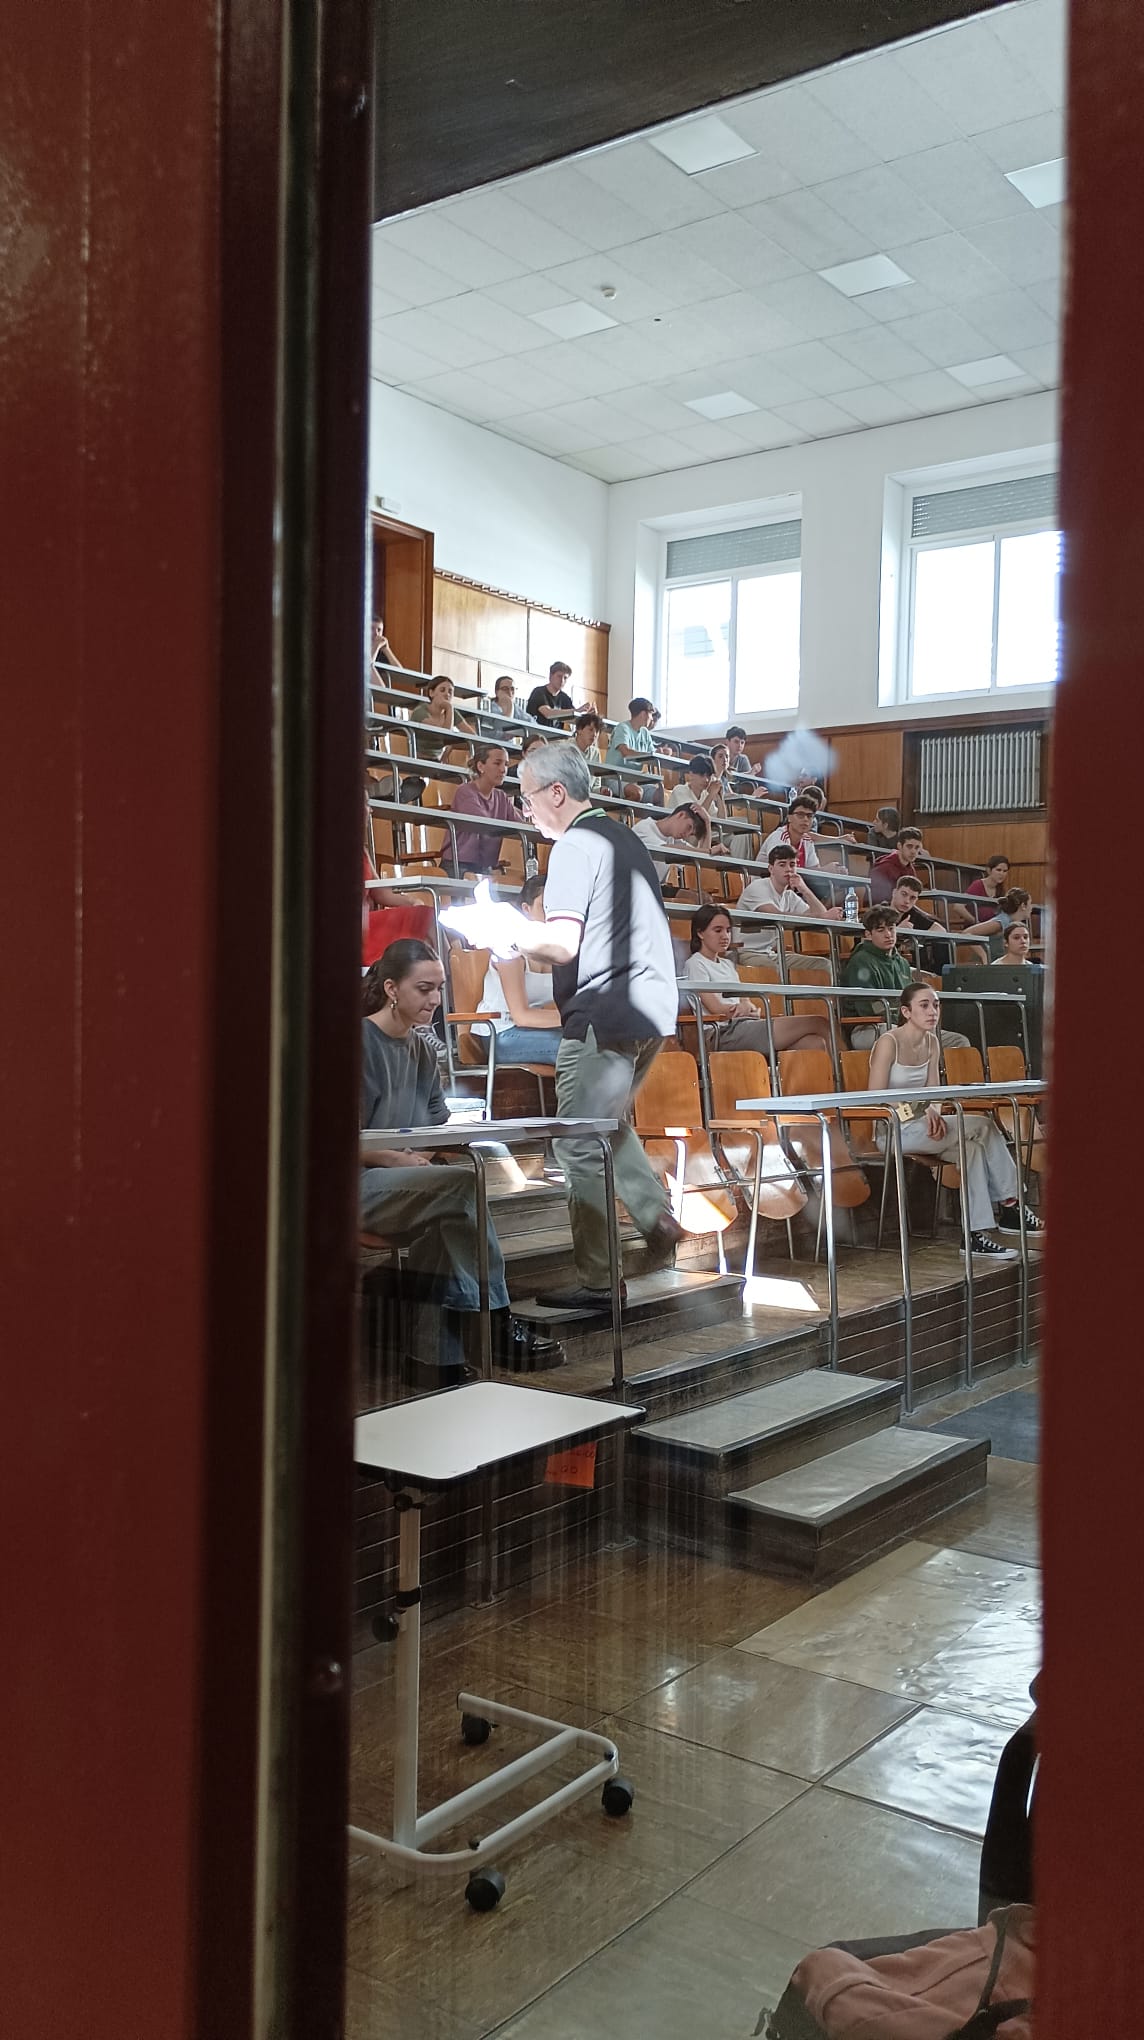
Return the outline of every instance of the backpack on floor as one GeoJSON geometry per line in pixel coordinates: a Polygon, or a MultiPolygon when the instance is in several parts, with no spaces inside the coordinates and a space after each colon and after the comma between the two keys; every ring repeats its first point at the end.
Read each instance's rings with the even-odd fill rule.
{"type": "Polygon", "coordinates": [[[767,2040],[1031,2040],[1034,1943],[1032,1906],[1015,1905],[995,1912],[983,1926],[931,1937],[912,1937],[904,1943],[855,1944],[815,1950],[799,1964],[767,2028],[767,2040]]]}

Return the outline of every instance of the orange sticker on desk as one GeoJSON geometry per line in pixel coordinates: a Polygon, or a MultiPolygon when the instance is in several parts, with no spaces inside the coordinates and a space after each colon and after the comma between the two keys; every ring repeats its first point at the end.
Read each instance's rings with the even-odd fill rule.
{"type": "Polygon", "coordinates": [[[591,1442],[548,1456],[544,1478],[547,1483],[589,1488],[594,1487],[597,1446],[597,1442],[591,1442]]]}

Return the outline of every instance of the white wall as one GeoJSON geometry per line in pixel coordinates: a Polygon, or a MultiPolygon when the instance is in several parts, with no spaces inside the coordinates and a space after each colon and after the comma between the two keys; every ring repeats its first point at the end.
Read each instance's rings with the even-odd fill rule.
{"type": "MultiPolygon", "coordinates": [[[[611,486],[606,615],[611,624],[609,710],[616,715],[633,693],[653,693],[662,534],[678,520],[689,527],[755,513],[785,497],[802,500],[802,632],[799,725],[814,728],[906,718],[937,718],[966,709],[1048,706],[1052,693],[1030,690],[994,699],[878,706],[880,584],[887,475],[1050,445],[1057,440],[1056,398],[1047,393],[979,406],[611,486]]],[[[790,727],[790,717],[744,716],[746,727],[763,731],[790,727]]]]}
{"type": "Polygon", "coordinates": [[[434,532],[434,564],[439,568],[592,621],[606,620],[607,484],[410,396],[374,379],[371,384],[369,496],[385,496],[394,516],[434,532]]]}

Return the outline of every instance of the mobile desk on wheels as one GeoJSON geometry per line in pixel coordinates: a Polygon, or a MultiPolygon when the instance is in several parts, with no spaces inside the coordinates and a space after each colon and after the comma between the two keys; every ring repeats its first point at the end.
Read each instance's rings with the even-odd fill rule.
{"type": "Polygon", "coordinates": [[[393,1835],[384,1837],[351,1826],[349,1836],[357,1844],[416,1871],[467,1871],[466,1899],[476,1911],[492,1910],[503,1893],[505,1880],[491,1864],[494,1856],[599,1786],[605,1812],[618,1816],[631,1809],[632,1787],[619,1776],[619,1752],[609,1738],[463,1691],[457,1697],[465,1742],[484,1743],[491,1725],[509,1723],[543,1732],[539,1745],[423,1814],[417,1811],[419,1726],[421,1508],[427,1494],[451,1487],[512,1460],[561,1445],[583,1445],[621,1431],[644,1416],[640,1409],[506,1384],[482,1382],[444,1391],[356,1418],[354,1454],[358,1466],[381,1474],[399,1512],[399,1562],[395,1620],[397,1657],[393,1835]],[[440,1853],[425,1846],[577,1748],[594,1759],[580,1775],[480,1839],[440,1853]]]}

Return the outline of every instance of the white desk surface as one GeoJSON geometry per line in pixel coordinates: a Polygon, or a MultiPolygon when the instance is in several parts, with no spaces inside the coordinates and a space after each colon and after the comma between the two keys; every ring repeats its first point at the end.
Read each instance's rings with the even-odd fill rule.
{"type": "Polygon", "coordinates": [[[605,1136],[617,1133],[619,1122],[613,1119],[520,1118],[504,1120],[452,1121],[442,1126],[398,1129],[363,1129],[359,1135],[361,1152],[367,1155],[371,1149],[412,1150],[454,1149],[486,1145],[508,1146],[531,1140],[590,1135],[605,1136]]]}
{"type": "Polygon", "coordinates": [[[506,1384],[482,1382],[442,1391],[385,1409],[366,1413],[355,1420],[354,1457],[358,1466],[384,1472],[389,1479],[416,1488],[440,1488],[473,1476],[505,1460],[568,1441],[582,1442],[641,1420],[643,1409],[506,1384]]]}

